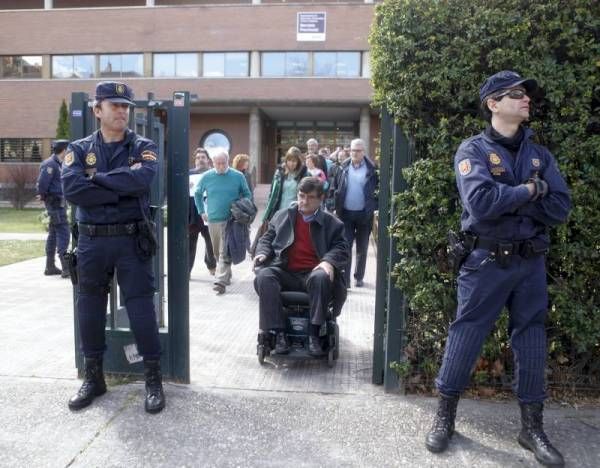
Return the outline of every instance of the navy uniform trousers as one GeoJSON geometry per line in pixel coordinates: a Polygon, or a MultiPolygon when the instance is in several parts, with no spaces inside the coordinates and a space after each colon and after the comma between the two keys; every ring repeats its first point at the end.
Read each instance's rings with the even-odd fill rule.
{"type": "Polygon", "coordinates": [[[136,340],[139,354],[148,360],[159,360],[161,351],[158,333],[158,327],[153,305],[154,287],[154,277],[151,258],[141,259],[136,252],[136,235],[129,236],[93,237],[80,234],[78,242],[78,272],[79,278],[77,304],[82,351],[86,358],[101,358],[106,348],[105,337],[106,316],[109,284],[116,268],[117,282],[123,294],[131,328],[136,340]]]}
{"type": "Polygon", "coordinates": [[[66,252],[69,242],[69,230],[66,209],[63,207],[57,208],[53,208],[46,204],[49,220],[48,235],[46,241],[45,250],[47,257],[54,257],[56,251],[61,256],[66,252]]]}
{"type": "Polygon", "coordinates": [[[526,258],[512,255],[508,267],[502,268],[490,257],[489,251],[477,248],[469,255],[461,268],[458,280],[458,305],[456,318],[450,327],[442,365],[436,380],[436,384],[440,393],[450,396],[458,396],[469,382],[470,376],[484,341],[491,331],[505,304],[509,313],[509,326],[508,331],[515,364],[515,380],[514,385],[518,400],[524,404],[544,401],[545,395],[544,373],[546,362],[546,343],[545,320],[547,312],[547,292],[545,262],[545,256],[526,258]]]}

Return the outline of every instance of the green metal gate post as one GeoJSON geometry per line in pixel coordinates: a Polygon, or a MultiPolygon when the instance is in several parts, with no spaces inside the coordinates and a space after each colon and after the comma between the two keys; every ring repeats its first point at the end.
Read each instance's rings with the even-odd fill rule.
{"type": "Polygon", "coordinates": [[[381,128],[381,138],[380,142],[381,148],[379,166],[380,174],[379,191],[377,255],[376,290],[374,329],[373,364],[372,383],[379,385],[383,384],[385,371],[384,366],[385,355],[384,350],[386,307],[389,243],[389,223],[390,191],[390,180],[392,145],[392,130],[393,120],[385,107],[382,111],[381,128]]]}
{"type": "MultiPolygon", "coordinates": [[[[404,383],[400,380],[398,374],[389,366],[393,362],[401,362],[402,354],[404,348],[406,312],[406,302],[401,291],[396,286],[392,274],[394,267],[400,260],[400,256],[395,246],[394,238],[389,235],[389,251],[387,300],[386,342],[384,388],[386,392],[404,392],[404,383]]],[[[393,132],[393,155],[391,185],[391,196],[406,189],[406,182],[402,175],[402,169],[409,165],[409,143],[399,126],[394,123],[393,132]]],[[[397,209],[393,201],[390,205],[390,226],[394,222],[397,209]]]]}
{"type": "MultiPolygon", "coordinates": [[[[82,92],[72,93],[70,108],[70,134],[72,142],[76,138],[81,138],[85,134],[86,128],[88,95],[82,92]]],[[[79,343],[79,326],[78,315],[74,305],[74,329],[75,357],[75,362],[76,368],[80,370],[84,368],[83,355],[78,351],[79,343]]],[[[75,206],[71,204],[72,210],[72,216],[71,223],[75,223],[75,206]]],[[[76,305],[77,294],[75,286],[73,289],[73,304],[76,305]]],[[[76,248],[77,244],[77,240],[73,237],[71,240],[72,248],[76,248]]]]}
{"type": "Polygon", "coordinates": [[[406,182],[402,176],[402,169],[411,163],[411,155],[409,142],[385,107],[382,111],[381,134],[379,209],[377,251],[377,269],[373,361],[373,370],[372,383],[383,384],[386,392],[404,391],[404,384],[394,370],[389,367],[392,362],[401,362],[405,338],[406,302],[401,291],[395,287],[391,272],[400,259],[394,240],[388,229],[396,217],[396,209],[392,202],[392,195],[406,189],[406,182]]]}
{"type": "Polygon", "coordinates": [[[169,133],[168,143],[170,157],[167,170],[169,208],[168,213],[168,231],[169,249],[180,244],[187,248],[169,251],[168,262],[168,296],[169,300],[168,315],[170,334],[170,354],[172,374],[175,379],[189,384],[190,378],[189,345],[189,278],[188,223],[189,186],[188,182],[189,138],[189,115],[190,103],[189,92],[175,92],[168,119],[169,133]]]}

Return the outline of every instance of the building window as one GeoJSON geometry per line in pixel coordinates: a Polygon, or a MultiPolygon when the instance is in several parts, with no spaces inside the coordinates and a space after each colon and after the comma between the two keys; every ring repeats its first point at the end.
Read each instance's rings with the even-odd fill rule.
{"type": "Polygon", "coordinates": [[[200,141],[200,146],[205,148],[211,157],[215,155],[219,150],[225,150],[228,154],[231,149],[231,140],[224,131],[218,129],[214,129],[209,131],[204,134],[200,141]]]}
{"type": "Polygon", "coordinates": [[[203,66],[202,68],[204,77],[247,77],[249,74],[249,55],[247,52],[235,53],[203,53],[203,66]]]}
{"type": "Polygon", "coordinates": [[[0,78],[42,78],[42,56],[2,56],[0,62],[0,78]]]}
{"type": "Polygon", "coordinates": [[[333,52],[263,52],[261,55],[261,76],[268,77],[283,77],[306,76],[329,77],[361,77],[361,52],[333,52]]]}
{"type": "Polygon", "coordinates": [[[198,53],[161,53],[153,55],[153,77],[198,77],[198,53]]]}
{"type": "Polygon", "coordinates": [[[143,67],[143,54],[107,54],[105,55],[100,55],[100,77],[107,78],[134,77],[142,77],[144,72],[143,67]]]}
{"type": "Polygon", "coordinates": [[[305,76],[309,75],[309,52],[267,52],[262,54],[261,67],[261,75],[270,77],[291,76],[305,76]]]}
{"type": "Polygon", "coordinates": [[[92,78],[96,76],[95,55],[61,55],[61,56],[52,56],[52,78],[92,78]]]}
{"type": "Polygon", "coordinates": [[[360,76],[360,52],[315,52],[313,56],[314,66],[313,76],[325,77],[356,77],[360,76]]]}
{"type": "Polygon", "coordinates": [[[37,162],[41,161],[41,156],[42,140],[37,139],[2,138],[4,139],[0,139],[0,162],[37,162]]]}

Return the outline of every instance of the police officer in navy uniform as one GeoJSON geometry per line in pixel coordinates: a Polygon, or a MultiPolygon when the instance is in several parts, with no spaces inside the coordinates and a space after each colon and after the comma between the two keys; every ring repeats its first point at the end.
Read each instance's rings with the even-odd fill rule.
{"type": "Polygon", "coordinates": [[[46,254],[46,265],[44,275],[60,275],[64,278],[69,278],[69,272],[64,260],[64,255],[69,245],[69,232],[65,201],[60,179],[61,169],[69,142],[68,140],[55,140],[52,144],[52,155],[41,163],[39,176],[37,182],[37,194],[44,203],[49,217],[48,235],[45,248],[46,254]],[[58,253],[62,269],[58,269],[55,264],[55,253],[58,253]]]}
{"type": "Polygon", "coordinates": [[[150,185],[157,171],[157,148],[154,142],[138,135],[128,129],[129,116],[134,93],[127,84],[116,82],[102,82],[97,85],[93,111],[100,124],[100,129],[89,136],[70,144],[63,164],[62,179],[65,196],[69,202],[77,205],[76,216],[79,234],[77,264],[78,280],[76,305],[82,349],[85,360],[85,375],[83,384],[77,394],[69,400],[69,406],[73,411],[88,406],[94,398],[107,392],[102,367],[103,354],[105,350],[105,326],[108,290],[111,279],[114,273],[125,301],[131,327],[137,343],[138,351],[144,361],[146,385],[145,410],[154,413],[161,411],[165,405],[159,359],[161,352],[158,329],[153,301],[154,281],[151,256],[143,234],[149,214],[150,185]]]}
{"type": "Polygon", "coordinates": [[[463,206],[461,221],[465,247],[469,253],[461,267],[458,278],[458,307],[456,317],[450,326],[442,366],[435,381],[441,397],[433,426],[426,438],[426,447],[434,453],[445,450],[454,431],[454,423],[459,395],[466,386],[485,339],[492,329],[504,306],[509,310],[509,324],[508,331],[515,364],[515,390],[520,405],[522,428],[517,441],[525,448],[533,451],[537,460],[546,466],[563,466],[563,456],[551,444],[543,429],[543,402],[546,397],[544,377],[547,350],[545,323],[548,303],[546,279],[545,258],[549,245],[548,229],[566,221],[571,205],[569,191],[553,156],[548,149],[531,141],[533,132],[522,125],[530,116],[530,95],[537,87],[536,80],[523,78],[514,71],[502,71],[487,78],[479,90],[482,109],[491,119],[491,125],[483,132],[462,142],[455,156],[456,180],[463,206]]]}

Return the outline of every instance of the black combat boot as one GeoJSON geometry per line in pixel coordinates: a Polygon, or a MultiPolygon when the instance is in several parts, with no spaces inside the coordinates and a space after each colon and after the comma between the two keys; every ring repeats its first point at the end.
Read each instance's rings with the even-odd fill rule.
{"type": "Polygon", "coordinates": [[[102,395],[106,392],[106,384],[104,378],[102,367],[102,358],[85,358],[84,380],[82,385],[77,394],[72,397],[71,398],[68,403],[69,408],[73,410],[79,410],[91,404],[95,397],[102,395]]]}
{"type": "Polygon", "coordinates": [[[56,267],[54,261],[54,256],[47,255],[46,260],[46,266],[44,271],[44,275],[48,276],[51,275],[59,275],[62,273],[61,270],[56,267]]]}
{"type": "Polygon", "coordinates": [[[162,377],[160,367],[160,361],[144,360],[145,374],[146,383],[145,386],[146,390],[145,407],[146,412],[151,413],[159,413],[165,406],[165,397],[162,385],[162,377]]]}
{"type": "Polygon", "coordinates": [[[545,466],[556,467],[564,467],[564,458],[559,451],[553,447],[543,430],[543,403],[531,403],[529,404],[520,404],[521,412],[522,429],[518,437],[518,441],[521,446],[533,452],[537,461],[545,466]]]}
{"type": "Polygon", "coordinates": [[[440,397],[437,411],[432,428],[426,437],[425,444],[428,450],[435,453],[442,452],[448,447],[449,441],[454,432],[455,421],[457,405],[459,400],[459,396],[448,396],[441,394],[440,397]]]}
{"type": "Polygon", "coordinates": [[[59,255],[59,257],[61,265],[62,272],[61,273],[61,278],[69,278],[70,274],[68,266],[66,261],[64,257],[64,255],[59,255]]]}

